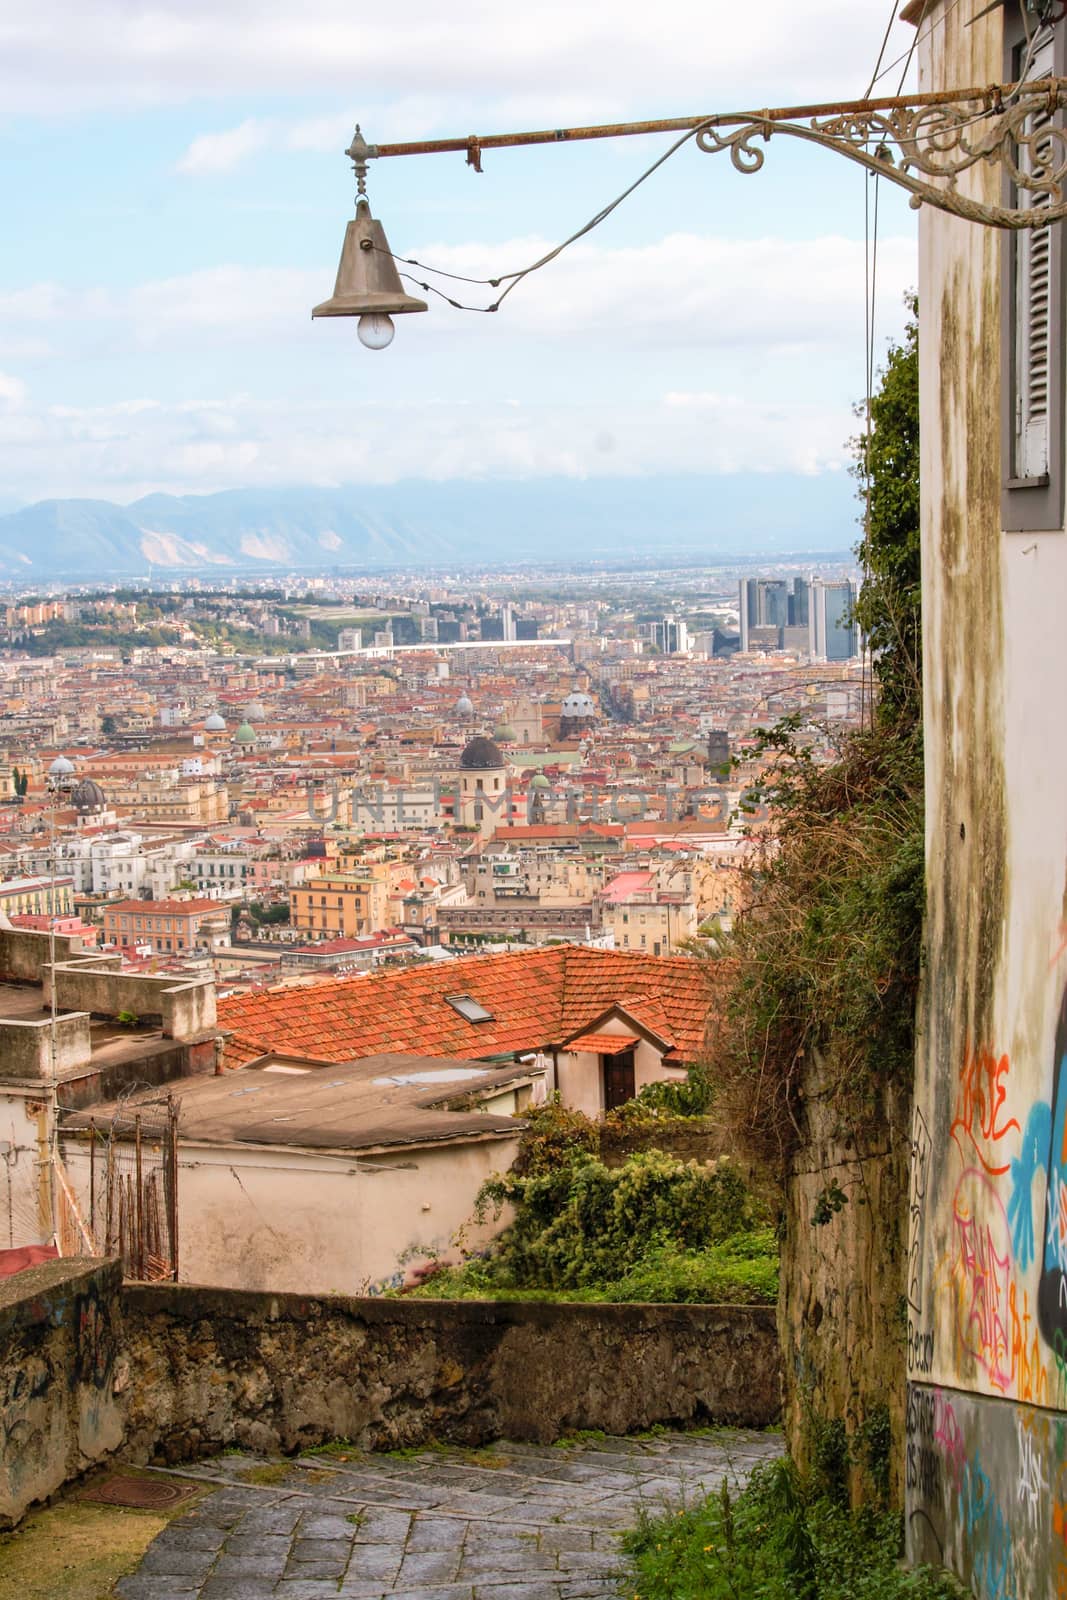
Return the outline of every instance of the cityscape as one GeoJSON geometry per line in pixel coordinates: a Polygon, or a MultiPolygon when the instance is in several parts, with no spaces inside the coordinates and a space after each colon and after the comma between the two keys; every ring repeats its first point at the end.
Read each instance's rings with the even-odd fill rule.
{"type": "Polygon", "coordinates": [[[805,0],[753,8],[544,0],[535,9],[410,0],[401,17],[322,0],[0,2],[0,1086],[0,1600],[960,1600],[1067,1600],[1067,760],[1060,707],[1067,675],[1067,0],[805,0]]]}
{"type": "Polygon", "coordinates": [[[761,767],[758,730],[795,711],[821,753],[860,718],[870,686],[851,612],[853,578],[742,578],[723,572],[630,572],[589,581],[533,571],[426,579],[410,573],[364,585],[322,576],[214,587],[205,581],[10,599],[3,617],[9,702],[0,714],[2,905],[13,927],[56,928],[151,972],[210,973],[224,992],[487,949],[565,939],[671,955],[731,926],[741,861],[757,814],[747,795],[761,767]],[[48,777],[57,756],[74,767],[61,791],[48,777]],[[468,777],[474,747],[481,777],[468,777]]]}

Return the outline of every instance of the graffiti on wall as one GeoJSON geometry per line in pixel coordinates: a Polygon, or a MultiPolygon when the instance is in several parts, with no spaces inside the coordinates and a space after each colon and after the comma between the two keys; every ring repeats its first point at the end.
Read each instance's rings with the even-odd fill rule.
{"type": "Polygon", "coordinates": [[[923,1111],[916,1107],[912,1138],[912,1175],[908,1273],[908,1374],[917,1380],[937,1374],[969,1386],[975,1377],[990,1392],[1037,1404],[1059,1404],[1067,1400],[1067,992],[1060,1007],[1048,1084],[1050,1098],[1028,1099],[1006,1053],[984,1046],[968,1046],[957,1075],[949,1133],[955,1165],[940,1193],[951,1194],[950,1229],[941,1238],[939,1259],[928,1260],[923,1227],[936,1155],[923,1111]],[[935,1328],[952,1328],[954,1349],[934,1354],[935,1328]],[[931,1299],[949,1295],[951,1316],[938,1316],[931,1299]]]}
{"type": "Polygon", "coordinates": [[[906,1481],[909,1555],[912,1560],[944,1562],[983,1600],[1023,1600],[1046,1595],[1067,1598],[1067,990],[1059,1006],[1051,1058],[1020,1071],[1007,1052],[983,1043],[969,1045],[958,1068],[945,1120],[935,1123],[930,1107],[917,1107],[912,1132],[912,1174],[907,1291],[909,1392],[906,1419],[906,1481]],[[931,1125],[948,1132],[931,1138],[931,1125]]]}
{"type": "Polygon", "coordinates": [[[1043,1595],[1067,1597],[1067,1418],[1032,1407],[920,1385],[909,1385],[906,1415],[909,1560],[948,1564],[984,1600],[1028,1600],[1043,1595]]]}

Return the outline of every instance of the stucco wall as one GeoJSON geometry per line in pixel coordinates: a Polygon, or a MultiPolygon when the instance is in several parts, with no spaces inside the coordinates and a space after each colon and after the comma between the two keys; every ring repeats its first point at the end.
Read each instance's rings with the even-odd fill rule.
{"type": "MultiPolygon", "coordinates": [[[[477,1192],[491,1172],[508,1170],[518,1152],[517,1138],[437,1147],[415,1146],[363,1157],[310,1152],[295,1148],[199,1145],[183,1139],[179,1156],[178,1202],[180,1275],[182,1282],[243,1290],[358,1295],[402,1282],[406,1268],[435,1257],[458,1262],[461,1254],[455,1242],[461,1230],[467,1250],[480,1248],[504,1223],[475,1225],[473,1214],[477,1192]]],[[[71,1181],[83,1205],[88,1209],[89,1163],[85,1141],[67,1140],[63,1149],[71,1181]]]]}
{"type": "Polygon", "coordinates": [[[13,1248],[26,1244],[51,1243],[53,1230],[52,1205],[48,1161],[49,1099],[40,1088],[34,1094],[13,1085],[0,1091],[0,1154],[4,1160],[0,1172],[0,1247],[13,1248]]]}
{"type": "MultiPolygon", "coordinates": [[[[0,1077],[50,1079],[52,1071],[52,1024],[49,1016],[39,1020],[0,1019],[0,1077]]],[[[90,1019],[87,1013],[64,1013],[57,1016],[55,1028],[55,1068],[58,1075],[64,1075],[85,1065],[89,1060],[91,1053],[90,1019]]]]}
{"type": "MultiPolygon", "coordinates": [[[[1067,1205],[1063,1201],[1065,1055],[1067,755],[1060,732],[1067,667],[1067,541],[1062,533],[1002,533],[1000,510],[1000,234],[923,210],[920,231],[920,328],[928,892],[927,943],[916,1081],[907,1291],[909,1376],[927,1392],[942,1391],[962,1426],[937,1496],[925,1494],[929,1465],[909,1454],[909,1551],[917,1557],[945,1552],[983,1596],[1057,1594],[1067,1534],[1058,1489],[1067,1443],[1067,1295],[1067,1205]],[[1051,1408],[1053,1423],[1027,1429],[1027,1473],[1011,1478],[1016,1421],[1033,1405],[1051,1408]],[[1045,1538],[1040,1571],[1024,1565],[1022,1552],[1045,1538]],[[1045,1507],[1035,1523],[1029,1497],[1035,1482],[1045,1507]]],[[[1001,81],[1003,7],[979,21],[941,0],[923,25],[922,87],[1001,81]]],[[[993,168],[969,175],[964,186],[996,204],[1001,174],[993,168]]]]}
{"type": "Polygon", "coordinates": [[[134,1285],[124,1295],[128,1364],[127,1449],[135,1460],[178,1460],[234,1444],[264,1450],[304,1448],[341,1435],[368,1447],[393,1447],[437,1438],[475,1444],[502,1437],[549,1441],[573,1429],[596,1428],[622,1433],[666,1421],[712,1421],[763,1427],[777,1416],[779,1393],[777,1342],[772,1308],[676,1306],[624,1306],[330,1299],[225,1293],[171,1285],[134,1285]]]}
{"type": "Polygon", "coordinates": [[[0,1528],[11,1527],[31,1504],[52,1494],[66,1481],[118,1447],[122,1437],[122,1423],[114,1386],[120,1322],[118,1297],[121,1277],[117,1263],[66,1261],[50,1261],[0,1282],[0,1528]]]}
{"type": "MultiPolygon", "coordinates": [[[[81,1010],[97,1015],[114,1017],[125,1010],[142,1020],[159,1019],[166,1036],[183,1040],[216,1025],[215,984],[209,979],[180,982],[168,977],[120,973],[98,964],[65,966],[57,963],[54,979],[57,1005],[65,1009],[81,1010]]],[[[50,1002],[52,978],[49,971],[45,984],[45,1004],[50,1002]]]]}

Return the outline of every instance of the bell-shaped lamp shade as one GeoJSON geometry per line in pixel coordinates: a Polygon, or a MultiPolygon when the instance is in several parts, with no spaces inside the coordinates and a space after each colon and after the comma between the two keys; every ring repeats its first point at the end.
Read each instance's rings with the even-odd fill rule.
{"type": "Polygon", "coordinates": [[[354,220],[348,222],[333,297],[313,308],[312,317],[356,316],[360,318],[359,337],[368,348],[381,349],[391,342],[393,330],[390,318],[399,314],[427,311],[427,303],[405,293],[381,224],[371,216],[368,200],[360,198],[354,220]]]}

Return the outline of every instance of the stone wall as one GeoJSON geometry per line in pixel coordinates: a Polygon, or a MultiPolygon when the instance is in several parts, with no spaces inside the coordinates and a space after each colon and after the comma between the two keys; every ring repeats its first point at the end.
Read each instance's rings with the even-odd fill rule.
{"type": "Polygon", "coordinates": [[[122,1419],[114,1388],[121,1319],[119,1301],[121,1278],[119,1263],[56,1260],[33,1267],[0,1282],[0,1529],[12,1526],[31,1503],[45,1498],[121,1444],[123,1434],[122,1419]]]}
{"type": "Polygon", "coordinates": [[[249,1449],[295,1451],[341,1435],[365,1447],[392,1447],[440,1439],[475,1444],[503,1437],[549,1441],[578,1428],[624,1433],[664,1422],[713,1422],[764,1427],[778,1416],[780,1382],[774,1311],[768,1307],[658,1306],[324,1299],[207,1290],[178,1285],[132,1285],[125,1291],[127,1452],[134,1459],[176,1461],[236,1444],[249,1449]]]}
{"type": "Polygon", "coordinates": [[[444,1440],[476,1445],[503,1437],[547,1442],[580,1428],[625,1433],[660,1423],[714,1422],[764,1427],[779,1415],[780,1379],[774,1309],[767,1307],[600,1305],[321,1298],[121,1282],[118,1263],[53,1261],[0,1283],[0,1526],[12,1526],[31,1505],[115,1450],[132,1462],[176,1463],[234,1447],[291,1453],[340,1436],[372,1449],[444,1440]]]}
{"type": "Polygon", "coordinates": [[[910,1084],[871,1084],[870,1099],[859,1111],[851,1082],[842,1094],[834,1061],[812,1051],[806,1062],[803,1080],[801,1138],[786,1170],[779,1323],[783,1360],[784,1421],[790,1450],[803,1468],[825,1464],[827,1452],[848,1450],[847,1472],[855,1499],[885,1495],[897,1506],[903,1498],[906,1319],[905,1304],[911,1097],[910,1084]]]}

